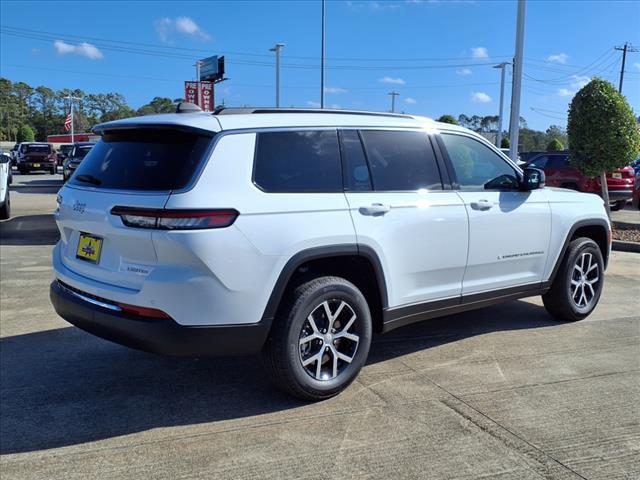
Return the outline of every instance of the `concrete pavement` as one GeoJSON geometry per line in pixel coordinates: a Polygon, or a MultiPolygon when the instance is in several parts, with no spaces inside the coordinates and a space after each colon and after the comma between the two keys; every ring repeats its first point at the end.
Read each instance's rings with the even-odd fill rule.
{"type": "Polygon", "coordinates": [[[2,479],[98,478],[213,478],[217,479],[364,478],[635,479],[640,477],[640,320],[637,301],[640,296],[640,254],[613,252],[601,303],[589,319],[574,324],[553,322],[546,314],[538,297],[425,322],[374,338],[370,360],[355,383],[336,399],[310,405],[286,397],[268,383],[257,358],[223,359],[177,359],[138,352],[102,340],[78,330],[57,317],[49,303],[50,251],[56,236],[53,223],[45,217],[55,207],[54,194],[16,193],[12,198],[16,221],[0,223],[0,470],[2,479]],[[24,217],[45,215],[26,230],[24,217]],[[19,242],[13,230],[22,224],[19,242]]]}

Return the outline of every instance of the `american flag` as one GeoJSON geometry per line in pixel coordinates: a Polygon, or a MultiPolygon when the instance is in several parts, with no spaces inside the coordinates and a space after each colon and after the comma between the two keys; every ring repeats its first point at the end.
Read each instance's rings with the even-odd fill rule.
{"type": "Polygon", "coordinates": [[[72,122],[72,118],[71,113],[69,113],[65,120],[64,127],[66,131],[70,131],[71,130],[72,122]]]}

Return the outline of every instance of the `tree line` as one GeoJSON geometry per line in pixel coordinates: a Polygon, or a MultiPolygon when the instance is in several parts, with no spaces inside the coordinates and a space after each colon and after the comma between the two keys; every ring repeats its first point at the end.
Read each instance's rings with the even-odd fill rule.
{"type": "MultiPolygon", "coordinates": [[[[529,129],[525,118],[520,117],[519,128],[519,150],[524,152],[529,151],[562,150],[568,147],[568,138],[566,130],[557,125],[552,125],[544,131],[529,129]]],[[[480,116],[476,115],[468,116],[464,114],[460,114],[457,118],[451,115],[443,115],[436,121],[459,125],[482,134],[491,134],[495,135],[498,131],[498,125],[499,119],[498,115],[480,116]]],[[[509,148],[508,132],[505,129],[502,136],[502,148],[509,148]]]]}
{"type": "Polygon", "coordinates": [[[175,104],[170,98],[156,97],[147,104],[136,110],[127,105],[125,97],[119,93],[87,93],[79,89],[70,89],[54,90],[45,86],[33,87],[24,82],[13,82],[8,79],[0,77],[0,141],[45,141],[48,135],[65,133],[64,123],[69,111],[69,96],[78,98],[74,102],[74,131],[85,132],[98,123],[139,115],[158,113],[166,113],[175,111],[175,104]]]}

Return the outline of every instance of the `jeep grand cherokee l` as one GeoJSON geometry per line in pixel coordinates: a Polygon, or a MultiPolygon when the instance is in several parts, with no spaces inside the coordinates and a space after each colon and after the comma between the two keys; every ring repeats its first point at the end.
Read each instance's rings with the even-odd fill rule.
{"type": "Polygon", "coordinates": [[[299,398],[318,400],[336,395],[353,381],[367,358],[373,331],[385,332],[414,322],[523,297],[541,295],[548,312],[559,320],[579,320],[589,315],[599,301],[610,247],[610,226],[602,200],[595,195],[544,187],[544,173],[538,169],[521,169],[482,137],[463,128],[413,116],[354,112],[223,109],[214,114],[201,112],[168,114],[113,121],[94,128],[101,138],[59,193],[55,217],[62,237],[53,250],[54,279],[50,298],[59,315],[88,332],[131,347],[173,355],[236,355],[262,352],[268,372],[278,385],[299,398]]]}

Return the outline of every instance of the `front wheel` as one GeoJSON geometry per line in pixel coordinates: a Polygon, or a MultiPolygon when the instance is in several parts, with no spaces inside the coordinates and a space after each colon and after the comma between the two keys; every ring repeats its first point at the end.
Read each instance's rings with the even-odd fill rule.
{"type": "Polygon", "coordinates": [[[570,243],[567,251],[549,291],[542,296],[543,302],[546,309],[556,319],[568,321],[576,321],[587,317],[597,305],[602,292],[604,281],[604,263],[601,251],[597,244],[591,239],[582,237],[574,240],[570,243]]]}
{"type": "Polygon", "coordinates": [[[624,201],[620,201],[616,202],[610,206],[610,209],[613,211],[618,211],[622,209],[626,206],[626,200],[622,200],[624,201]]]}
{"type": "Polygon", "coordinates": [[[301,399],[317,401],[329,398],[341,392],[355,379],[367,358],[372,336],[372,325],[371,316],[367,302],[360,290],[350,282],[340,277],[327,276],[313,279],[299,286],[291,293],[284,306],[280,309],[263,352],[265,367],[276,384],[289,393],[301,399]]]}
{"type": "Polygon", "coordinates": [[[4,204],[0,207],[0,219],[5,220],[10,218],[11,209],[10,200],[10,193],[7,186],[7,189],[6,196],[4,204]]]}

